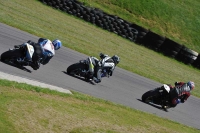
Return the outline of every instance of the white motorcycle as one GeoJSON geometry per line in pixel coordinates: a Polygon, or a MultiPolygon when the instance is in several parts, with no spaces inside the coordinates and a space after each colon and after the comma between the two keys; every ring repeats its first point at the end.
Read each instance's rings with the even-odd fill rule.
{"type": "Polygon", "coordinates": [[[24,66],[28,66],[31,62],[32,64],[32,57],[34,53],[34,49],[33,46],[27,43],[25,43],[20,46],[22,47],[16,47],[12,49],[10,49],[7,51],[1,54],[1,61],[12,65],[15,65],[23,67],[24,66]]]}
{"type": "Polygon", "coordinates": [[[150,90],[146,92],[142,95],[142,101],[149,104],[154,104],[161,105],[163,109],[164,108],[165,109],[170,108],[170,95],[169,97],[170,87],[168,85],[164,84],[162,87],[156,88],[152,90],[150,90]]]}

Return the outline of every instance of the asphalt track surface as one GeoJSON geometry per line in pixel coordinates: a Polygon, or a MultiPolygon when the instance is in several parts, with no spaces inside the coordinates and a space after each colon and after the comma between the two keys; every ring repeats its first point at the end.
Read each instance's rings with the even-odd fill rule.
{"type": "MultiPolygon", "coordinates": [[[[152,106],[141,102],[141,98],[142,94],[149,90],[157,87],[161,85],[160,83],[156,82],[133,73],[127,71],[117,67],[114,72],[112,77],[108,78],[103,78],[101,83],[94,85],[77,78],[69,76],[65,73],[68,66],[79,61],[81,59],[86,59],[88,56],[69,49],[64,47],[58,50],[60,51],[56,51],[56,54],[48,64],[44,66],[41,66],[39,70],[35,71],[30,67],[25,67],[31,71],[22,70],[18,68],[0,62],[0,71],[17,76],[44,83],[64,88],[69,90],[73,90],[81,93],[88,94],[92,96],[110,101],[127,106],[139,110],[146,112],[184,124],[195,128],[200,129],[200,99],[193,96],[189,97],[188,101],[183,104],[179,104],[176,108],[170,109],[166,112],[158,107],[152,106]]],[[[18,45],[29,40],[37,41],[38,37],[34,36],[30,34],[8,26],[0,23],[0,53],[2,53],[15,45],[18,45]]]]}

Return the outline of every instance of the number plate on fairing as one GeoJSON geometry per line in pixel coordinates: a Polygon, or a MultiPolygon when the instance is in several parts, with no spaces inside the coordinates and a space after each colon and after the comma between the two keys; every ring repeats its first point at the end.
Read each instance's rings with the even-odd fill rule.
{"type": "Polygon", "coordinates": [[[168,85],[164,84],[165,85],[163,85],[165,89],[169,94],[170,90],[170,87],[168,85]]]}
{"type": "Polygon", "coordinates": [[[33,57],[34,50],[33,46],[27,43],[25,43],[25,44],[27,48],[26,58],[29,60],[32,60],[32,55],[33,57]]]}

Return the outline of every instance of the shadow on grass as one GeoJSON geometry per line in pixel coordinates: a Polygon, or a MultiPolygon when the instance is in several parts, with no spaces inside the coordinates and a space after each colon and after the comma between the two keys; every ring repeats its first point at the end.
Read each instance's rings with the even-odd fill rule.
{"type": "Polygon", "coordinates": [[[14,63],[1,61],[3,63],[17,68],[24,71],[31,73],[32,71],[23,66],[15,64],[14,63]]]}
{"type": "Polygon", "coordinates": [[[89,81],[85,80],[85,78],[75,75],[71,75],[66,72],[67,71],[61,71],[64,73],[70,76],[78,79],[89,83],[93,85],[97,85],[92,81],[89,81]]]}
{"type": "Polygon", "coordinates": [[[141,100],[142,99],[136,99],[141,102],[149,105],[158,109],[162,110],[166,112],[168,112],[168,110],[166,109],[164,109],[159,105],[151,103],[146,103],[141,100]]]}

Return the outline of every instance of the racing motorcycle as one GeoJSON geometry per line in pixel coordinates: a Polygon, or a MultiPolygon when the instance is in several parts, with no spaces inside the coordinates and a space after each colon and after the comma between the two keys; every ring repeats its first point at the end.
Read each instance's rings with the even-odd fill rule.
{"type": "MultiPolygon", "coordinates": [[[[89,69],[89,64],[87,60],[80,60],[79,62],[71,65],[67,68],[67,74],[74,76],[82,77],[83,78],[87,81],[90,81],[90,79],[88,79],[89,69]]],[[[107,68],[102,68],[101,75],[101,77],[109,77],[110,75],[110,70],[107,68]]],[[[94,67],[94,64],[92,64],[93,66],[91,67],[94,67]]]]}
{"type": "Polygon", "coordinates": [[[29,65],[31,62],[32,64],[32,58],[34,51],[34,50],[33,46],[27,43],[22,44],[20,47],[15,46],[13,49],[9,49],[9,50],[1,54],[1,61],[12,65],[18,65],[16,66],[21,67],[29,65]]]}
{"type": "Polygon", "coordinates": [[[142,95],[142,101],[149,104],[153,104],[160,105],[163,109],[167,109],[170,108],[170,103],[169,105],[170,101],[169,103],[170,97],[169,98],[170,87],[168,85],[164,84],[162,87],[156,88],[152,90],[150,90],[146,92],[142,95]]]}

